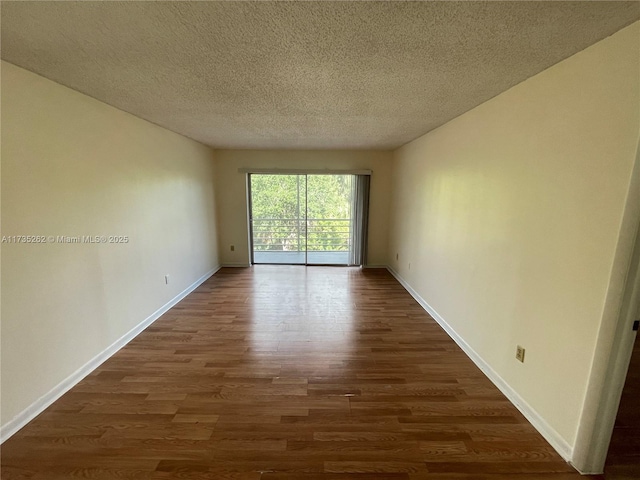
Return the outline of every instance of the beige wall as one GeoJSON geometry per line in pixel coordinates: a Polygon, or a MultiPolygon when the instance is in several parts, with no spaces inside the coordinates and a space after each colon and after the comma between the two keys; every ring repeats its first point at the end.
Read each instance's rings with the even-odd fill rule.
{"type": "Polygon", "coordinates": [[[128,235],[127,244],[2,244],[2,421],[3,425],[209,271],[218,266],[216,235],[212,151],[204,146],[7,63],[2,62],[2,235],[128,235]],[[170,283],[165,285],[164,274],[170,274],[170,283]]]}
{"type": "Polygon", "coordinates": [[[537,75],[395,152],[389,254],[391,266],[569,446],[574,445],[601,323],[616,320],[603,317],[619,237],[640,131],[640,23],[635,24],[537,75]],[[524,365],[514,359],[516,343],[527,348],[524,365]]]}
{"type": "Polygon", "coordinates": [[[247,265],[249,261],[249,243],[247,217],[247,205],[246,174],[238,172],[240,168],[319,169],[369,169],[373,171],[371,182],[368,265],[387,265],[388,213],[390,194],[391,152],[379,151],[272,151],[250,150],[221,150],[216,152],[218,173],[216,186],[219,222],[221,226],[219,238],[220,242],[221,262],[226,265],[247,265]],[[235,252],[230,252],[230,245],[235,245],[235,252]]]}

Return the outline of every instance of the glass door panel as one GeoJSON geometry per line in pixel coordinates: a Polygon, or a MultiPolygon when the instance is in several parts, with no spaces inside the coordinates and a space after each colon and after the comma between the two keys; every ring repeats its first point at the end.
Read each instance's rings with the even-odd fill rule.
{"type": "Polygon", "coordinates": [[[352,224],[351,220],[352,206],[352,183],[353,175],[310,175],[307,178],[307,264],[322,265],[346,265],[350,263],[351,234],[352,224]]]}
{"type": "Polygon", "coordinates": [[[307,264],[306,253],[306,175],[256,174],[250,174],[250,222],[252,242],[252,263],[259,264],[307,264]]]}

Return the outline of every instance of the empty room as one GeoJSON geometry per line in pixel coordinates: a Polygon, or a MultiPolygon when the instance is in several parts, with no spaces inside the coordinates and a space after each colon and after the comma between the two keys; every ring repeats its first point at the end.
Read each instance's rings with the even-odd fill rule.
{"type": "Polygon", "coordinates": [[[637,340],[640,294],[640,1],[5,1],[1,5],[1,304],[0,475],[2,479],[429,480],[547,480],[640,478],[640,354],[637,340]]]}

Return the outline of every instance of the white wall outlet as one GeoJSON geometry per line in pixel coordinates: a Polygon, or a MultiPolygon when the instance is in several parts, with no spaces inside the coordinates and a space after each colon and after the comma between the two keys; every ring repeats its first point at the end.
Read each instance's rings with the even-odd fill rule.
{"type": "Polygon", "coordinates": [[[169,282],[169,275],[167,275],[169,274],[165,275],[165,284],[167,284],[168,286],[169,282]]]}
{"type": "Polygon", "coordinates": [[[524,362],[525,354],[525,348],[519,345],[517,345],[516,352],[516,359],[521,362],[523,363],[524,362]]]}

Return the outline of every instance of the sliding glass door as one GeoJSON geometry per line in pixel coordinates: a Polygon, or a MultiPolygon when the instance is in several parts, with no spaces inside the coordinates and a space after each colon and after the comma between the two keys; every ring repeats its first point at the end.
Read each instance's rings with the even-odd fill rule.
{"type": "Polygon", "coordinates": [[[358,180],[361,176],[352,175],[320,174],[249,174],[250,202],[250,222],[252,246],[252,264],[356,265],[362,264],[364,249],[361,243],[367,239],[362,230],[366,227],[361,214],[363,203],[358,195],[358,180]]]}

